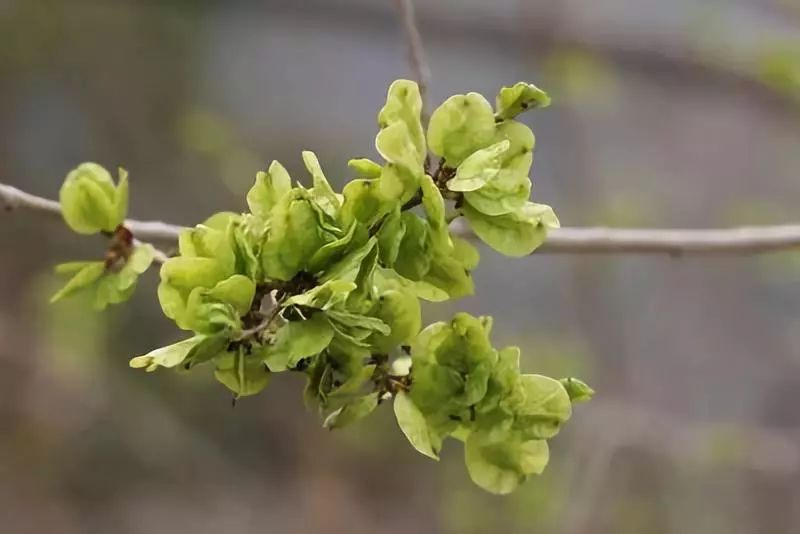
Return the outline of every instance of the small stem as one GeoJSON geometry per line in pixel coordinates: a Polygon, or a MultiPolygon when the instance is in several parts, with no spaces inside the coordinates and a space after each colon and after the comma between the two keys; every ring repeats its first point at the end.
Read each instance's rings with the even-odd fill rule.
{"type": "Polygon", "coordinates": [[[276,303],[275,307],[263,321],[254,327],[248,329],[242,330],[240,334],[232,340],[235,342],[243,341],[249,338],[256,336],[270,327],[272,323],[278,316],[281,309],[276,303]]]}
{"type": "Polygon", "coordinates": [[[401,208],[401,211],[406,211],[412,209],[417,206],[419,206],[422,202],[422,194],[421,190],[418,190],[411,199],[404,204],[401,208]]]}

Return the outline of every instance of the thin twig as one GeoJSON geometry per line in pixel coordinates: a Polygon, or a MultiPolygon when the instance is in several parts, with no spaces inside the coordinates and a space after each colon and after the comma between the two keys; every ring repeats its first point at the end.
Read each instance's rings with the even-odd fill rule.
{"type": "Polygon", "coordinates": [[[800,249],[800,224],[771,226],[759,226],[704,230],[698,229],[623,229],[596,227],[584,228],[563,228],[551,231],[546,242],[537,252],[556,254],[665,254],[675,257],[686,255],[748,255],[800,249]]]}
{"type": "Polygon", "coordinates": [[[423,104],[421,116],[423,125],[428,123],[428,117],[427,92],[431,75],[430,69],[426,61],[422,38],[417,24],[413,2],[412,0],[395,0],[396,5],[402,20],[404,32],[408,43],[408,57],[413,77],[418,84],[423,104]]]}
{"type": "MultiPolygon", "coordinates": [[[[0,183],[0,203],[5,211],[12,211],[18,209],[32,210],[42,214],[48,215],[52,218],[61,220],[61,208],[58,202],[30,194],[12,186],[0,183]]],[[[143,241],[175,242],[183,228],[179,226],[158,222],[145,222],[130,220],[126,220],[124,224],[136,237],[134,244],[143,244],[143,241]]],[[[154,262],[163,263],[168,259],[168,255],[154,246],[154,262]]]]}
{"type": "Polygon", "coordinates": [[[239,335],[235,339],[235,341],[242,341],[252,337],[258,336],[262,332],[268,329],[274,321],[279,315],[282,308],[275,302],[274,307],[268,315],[257,325],[249,329],[242,330],[239,335]]]}
{"type": "MultiPolygon", "coordinates": [[[[687,255],[744,255],[793,250],[800,250],[800,223],[787,225],[742,227],[725,229],[623,229],[598,227],[578,228],[563,228],[551,230],[544,245],[535,254],[664,254],[676,257],[687,255]]],[[[23,209],[61,218],[59,203],[21,191],[15,187],[0,184],[0,201],[8,210],[23,209]]],[[[184,227],[163,222],[126,220],[125,225],[140,239],[174,244],[184,227]]],[[[466,237],[475,238],[466,227],[457,220],[453,225],[453,233],[466,237]]]]}

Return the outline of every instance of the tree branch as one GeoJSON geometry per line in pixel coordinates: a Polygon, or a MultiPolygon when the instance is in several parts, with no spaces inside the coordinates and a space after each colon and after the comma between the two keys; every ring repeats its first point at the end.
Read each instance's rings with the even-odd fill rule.
{"type": "Polygon", "coordinates": [[[408,45],[408,57],[413,77],[418,84],[423,104],[421,116],[423,124],[427,124],[428,120],[427,109],[429,108],[427,104],[427,90],[430,82],[431,72],[425,58],[425,54],[421,36],[416,20],[414,6],[412,0],[395,0],[396,5],[402,20],[404,31],[408,45]]]}
{"type": "MultiPolygon", "coordinates": [[[[18,209],[23,209],[36,212],[40,214],[49,216],[54,219],[62,220],[60,204],[55,201],[33,195],[12,186],[0,183],[0,203],[5,211],[9,212],[18,209]]],[[[159,222],[146,222],[131,220],[126,220],[124,224],[135,236],[134,243],[142,243],[141,238],[146,241],[175,242],[183,227],[159,222]]],[[[168,259],[168,255],[155,247],[154,260],[159,263],[163,263],[168,259]]]]}
{"type": "Polygon", "coordinates": [[[747,255],[780,251],[800,248],[800,224],[785,225],[742,227],[723,229],[621,229],[597,227],[581,228],[563,228],[551,231],[546,242],[537,252],[564,254],[665,254],[675,257],[686,255],[747,255]]]}
{"type": "MultiPolygon", "coordinates": [[[[800,224],[745,227],[723,229],[620,229],[599,227],[579,228],[561,228],[550,231],[546,243],[535,252],[539,254],[664,254],[676,257],[687,255],[746,255],[800,249],[800,224]]],[[[30,194],[11,186],[0,183],[0,201],[8,212],[17,209],[31,211],[61,219],[60,207],[57,202],[30,194]]],[[[124,223],[139,239],[164,243],[175,243],[184,227],[162,222],[129,220],[124,223]]],[[[464,237],[475,238],[473,234],[463,224],[458,221],[453,224],[453,232],[464,237]]]]}

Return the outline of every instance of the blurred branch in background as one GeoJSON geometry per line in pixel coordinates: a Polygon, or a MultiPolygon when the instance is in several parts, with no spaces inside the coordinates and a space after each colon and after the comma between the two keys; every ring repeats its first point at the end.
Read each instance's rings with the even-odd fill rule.
{"type": "Polygon", "coordinates": [[[423,107],[421,115],[423,124],[427,124],[429,106],[427,100],[427,91],[430,80],[431,72],[426,60],[421,35],[416,22],[413,0],[395,0],[403,25],[404,30],[408,44],[408,54],[412,75],[418,84],[423,103],[423,107]]]}
{"type": "MultiPolygon", "coordinates": [[[[800,224],[787,225],[700,230],[696,229],[621,229],[597,227],[583,228],[562,228],[550,230],[546,243],[536,252],[540,253],[577,254],[667,254],[673,256],[700,254],[754,254],[780,251],[800,248],[800,224]]],[[[7,211],[23,209],[60,218],[60,206],[57,202],[30,194],[12,186],[0,183],[0,200],[7,211]]],[[[175,242],[184,227],[159,221],[126,220],[125,224],[138,238],[158,242],[175,242]]],[[[471,237],[471,233],[460,225],[455,228],[457,234],[471,237]]]]}

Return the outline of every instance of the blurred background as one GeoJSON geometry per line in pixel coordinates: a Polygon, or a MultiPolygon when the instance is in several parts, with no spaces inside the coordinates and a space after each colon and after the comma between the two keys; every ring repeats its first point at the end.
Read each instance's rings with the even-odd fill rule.
{"type": "MultiPolygon", "coordinates": [[[[469,482],[459,442],[449,443],[438,465],[415,453],[397,429],[390,408],[342,432],[330,433],[301,404],[301,377],[280,377],[262,394],[231,407],[229,394],[202,370],[183,378],[167,371],[148,375],[128,369],[127,359],[182,337],[155,301],[156,271],[146,274],[133,301],[98,315],[79,299],[47,304],[59,281],[51,271],[56,262],[97,257],[104,249],[101,239],[77,237],[59,222],[22,211],[2,216],[0,224],[0,531],[10,534],[288,532],[376,533],[787,533],[800,531],[800,257],[796,252],[757,257],[687,258],[572,255],[509,260],[487,250],[475,275],[478,296],[448,305],[426,305],[427,320],[446,318],[458,309],[496,316],[494,342],[523,347],[523,371],[586,378],[599,393],[553,442],[550,468],[510,497],[489,496],[469,482]]],[[[401,24],[391,0],[220,1],[204,0],[0,0],[0,181],[54,199],[67,171],[86,159],[131,171],[131,216],[192,225],[216,210],[241,210],[256,173],[278,158],[299,178],[302,149],[316,150],[328,175],[341,187],[350,157],[373,157],[377,114],[392,79],[410,76],[401,24]]],[[[534,199],[554,206],[564,225],[701,227],[798,222],[800,199],[800,8],[799,0],[418,0],[417,11],[432,73],[431,101],[472,90],[493,98],[499,86],[530,80],[552,93],[553,107],[524,117],[537,134],[534,199]]]]}

